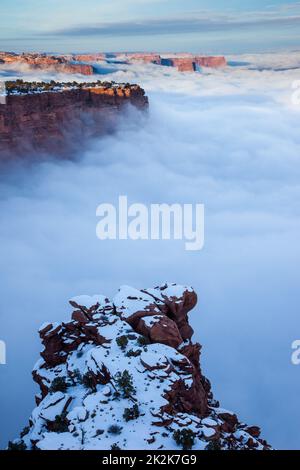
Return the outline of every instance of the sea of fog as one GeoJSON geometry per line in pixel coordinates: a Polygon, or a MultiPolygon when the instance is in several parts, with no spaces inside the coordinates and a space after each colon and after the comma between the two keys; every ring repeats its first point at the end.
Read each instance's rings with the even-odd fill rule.
{"type": "MultiPolygon", "coordinates": [[[[122,283],[138,287],[150,287],[166,280],[193,285],[199,296],[198,307],[189,315],[196,339],[202,343],[202,367],[212,383],[215,395],[223,407],[234,411],[247,423],[261,425],[265,438],[276,448],[300,448],[299,422],[300,368],[291,364],[291,343],[300,337],[299,307],[300,303],[299,267],[300,263],[300,107],[293,99],[293,82],[300,79],[300,54],[273,55],[230,57],[231,66],[221,70],[181,74],[174,69],[152,65],[101,65],[98,70],[108,79],[141,83],[150,98],[150,112],[146,117],[132,109],[126,113],[116,134],[92,141],[87,149],[73,161],[61,161],[51,158],[30,165],[18,163],[11,167],[1,167],[0,186],[0,248],[1,270],[0,297],[0,338],[7,343],[7,366],[0,366],[0,448],[16,436],[27,422],[34,405],[34,394],[38,391],[31,377],[31,371],[41,348],[37,332],[39,325],[46,321],[66,321],[70,315],[68,299],[74,295],[102,293],[112,297],[122,283]],[[101,241],[96,238],[96,207],[102,202],[117,203],[118,195],[127,195],[130,203],[205,203],[205,246],[201,252],[185,251],[183,241],[101,241]]],[[[47,74],[37,77],[28,69],[15,69],[1,67],[0,77],[55,78],[70,80],[70,77],[47,74]]]]}

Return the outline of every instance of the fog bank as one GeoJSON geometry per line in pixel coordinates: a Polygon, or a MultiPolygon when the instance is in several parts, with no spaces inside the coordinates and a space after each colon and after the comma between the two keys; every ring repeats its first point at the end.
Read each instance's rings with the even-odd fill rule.
{"type": "MultiPolygon", "coordinates": [[[[125,65],[106,75],[105,79],[136,82],[145,87],[150,100],[149,116],[142,117],[132,109],[125,116],[117,134],[96,140],[74,161],[47,160],[30,166],[18,163],[12,168],[1,168],[0,192],[1,230],[0,339],[6,340],[8,365],[0,367],[0,447],[4,446],[26,425],[34,404],[35,387],[29,374],[41,348],[36,329],[45,321],[63,321],[69,319],[68,299],[76,295],[102,293],[112,297],[121,284],[148,287],[167,280],[193,285],[199,296],[198,306],[189,316],[196,338],[202,343],[202,365],[222,406],[238,413],[241,420],[262,426],[264,437],[276,448],[300,448],[298,426],[300,415],[298,403],[300,390],[299,369],[291,364],[291,342],[300,337],[299,310],[300,157],[299,108],[291,103],[292,82],[299,78],[299,70],[250,70],[247,65],[196,74],[181,74],[165,67],[137,65],[129,67],[125,65]],[[206,215],[205,248],[199,252],[186,252],[183,241],[101,241],[96,238],[96,208],[101,202],[117,203],[119,195],[127,195],[130,203],[204,203],[206,215]]],[[[31,70],[22,75],[33,77],[31,70]]]]}

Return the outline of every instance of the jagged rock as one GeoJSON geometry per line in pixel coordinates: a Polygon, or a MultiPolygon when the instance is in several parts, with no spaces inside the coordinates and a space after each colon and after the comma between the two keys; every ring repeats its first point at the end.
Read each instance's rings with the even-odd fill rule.
{"type": "Polygon", "coordinates": [[[71,321],[60,325],[48,323],[42,325],[39,331],[44,347],[41,358],[34,368],[33,377],[40,387],[42,393],[36,397],[37,406],[30,417],[28,433],[20,438],[28,449],[53,450],[74,449],[109,449],[116,445],[123,449],[178,449],[179,435],[187,430],[194,436],[193,450],[215,449],[248,450],[271,449],[266,441],[260,438],[260,427],[242,424],[234,413],[220,408],[212,393],[210,383],[202,373],[200,366],[200,345],[191,341],[187,314],[196,304],[197,296],[191,287],[165,284],[151,289],[136,290],[124,285],[111,303],[105,296],[80,296],[69,300],[73,309],[71,321]],[[110,431],[112,425],[120,427],[120,434],[114,435],[110,431]]]}
{"type": "Polygon", "coordinates": [[[165,344],[172,347],[177,348],[183,341],[177,326],[176,323],[165,315],[153,315],[145,317],[141,317],[135,329],[137,332],[149,338],[151,342],[155,342],[165,344]]]}

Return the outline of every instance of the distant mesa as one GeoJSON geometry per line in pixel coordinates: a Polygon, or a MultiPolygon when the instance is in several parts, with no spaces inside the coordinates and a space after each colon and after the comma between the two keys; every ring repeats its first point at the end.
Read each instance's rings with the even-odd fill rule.
{"type": "Polygon", "coordinates": [[[227,63],[225,56],[206,56],[194,55],[187,53],[170,54],[144,53],[127,53],[121,54],[119,53],[114,55],[117,59],[123,57],[130,62],[138,62],[149,63],[177,68],[180,72],[195,72],[199,67],[216,68],[226,67],[227,63]]]}
{"type": "Polygon", "coordinates": [[[181,72],[193,72],[199,70],[199,67],[216,68],[225,67],[227,62],[224,56],[209,56],[193,55],[189,53],[161,54],[155,52],[151,53],[131,53],[127,52],[121,53],[108,53],[102,52],[96,53],[57,55],[50,55],[37,53],[19,54],[11,52],[0,52],[0,64],[6,64],[19,63],[27,65],[36,69],[47,70],[53,70],[60,73],[91,75],[98,72],[93,64],[101,61],[108,62],[116,60],[129,64],[133,64],[139,62],[147,64],[153,64],[174,67],[181,72]]]}
{"type": "Polygon", "coordinates": [[[69,74],[75,74],[92,75],[95,71],[92,65],[86,64],[76,63],[71,56],[69,59],[63,56],[55,56],[43,54],[19,54],[3,52],[0,52],[0,62],[3,64],[22,64],[27,65],[35,69],[46,70],[69,74]]]}

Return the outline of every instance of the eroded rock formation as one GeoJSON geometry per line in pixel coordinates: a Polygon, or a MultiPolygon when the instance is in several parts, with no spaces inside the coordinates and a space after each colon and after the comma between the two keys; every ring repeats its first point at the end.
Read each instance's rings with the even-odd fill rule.
{"type": "Polygon", "coordinates": [[[92,65],[86,64],[77,63],[72,60],[63,56],[57,56],[35,53],[20,54],[5,52],[0,52],[0,57],[1,63],[8,64],[23,64],[35,69],[42,70],[60,72],[58,73],[76,74],[91,75],[94,73],[94,69],[92,65]]]}
{"type": "Polygon", "coordinates": [[[70,300],[73,311],[71,320],[60,324],[45,323],[39,331],[44,348],[33,372],[34,380],[40,385],[40,393],[36,398],[37,406],[30,417],[29,425],[12,445],[30,449],[109,449],[113,448],[130,449],[175,449],[182,448],[225,450],[255,449],[259,450],[271,448],[266,441],[260,438],[260,428],[241,423],[235,413],[222,409],[213,396],[210,383],[201,371],[200,362],[201,345],[192,342],[193,331],[189,324],[188,313],[196,305],[197,297],[192,288],[173,284],[166,284],[150,289],[137,290],[126,286],[122,287],[112,301],[101,295],[76,297],[70,300]]]}
{"type": "Polygon", "coordinates": [[[29,151],[39,151],[51,153],[67,153],[72,148],[77,146],[84,138],[95,135],[100,135],[115,129],[121,111],[126,105],[130,104],[140,109],[147,109],[148,101],[143,89],[136,85],[116,84],[72,84],[71,86],[55,87],[50,92],[45,88],[38,89],[33,92],[24,92],[24,86],[20,85],[20,92],[16,91],[6,97],[6,103],[0,106],[0,157],[8,156],[29,151]]]}
{"type": "Polygon", "coordinates": [[[116,54],[116,57],[125,58],[130,62],[141,62],[167,66],[176,67],[178,71],[185,72],[192,72],[196,71],[198,67],[218,68],[226,66],[227,62],[224,56],[207,56],[193,55],[188,53],[182,54],[172,54],[171,53],[169,57],[168,54],[164,54],[160,55],[156,53],[127,53],[123,54],[116,54]]]}
{"type": "Polygon", "coordinates": [[[85,54],[63,55],[58,56],[43,54],[30,54],[28,53],[18,54],[10,52],[0,52],[0,64],[22,63],[37,69],[46,70],[51,70],[62,73],[92,75],[96,71],[91,64],[100,61],[109,61],[109,59],[119,59],[130,64],[138,62],[175,67],[182,72],[191,72],[195,71],[200,67],[218,68],[228,65],[224,56],[207,56],[193,55],[189,53],[179,54],[172,54],[146,53],[105,53],[85,54]]]}

